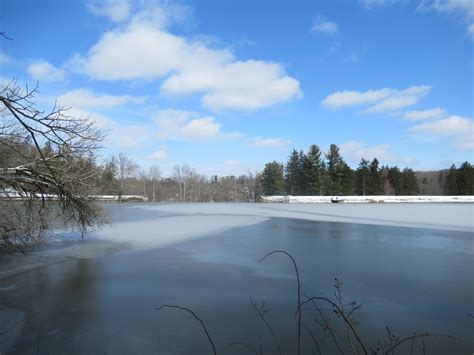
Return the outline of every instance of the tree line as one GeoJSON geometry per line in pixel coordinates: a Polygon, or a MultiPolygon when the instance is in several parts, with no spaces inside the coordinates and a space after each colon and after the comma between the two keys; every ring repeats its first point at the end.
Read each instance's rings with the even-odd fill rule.
{"type": "Polygon", "coordinates": [[[323,153],[317,145],[311,145],[307,151],[293,149],[285,164],[274,161],[266,164],[262,173],[263,194],[269,195],[318,196],[357,195],[416,195],[420,194],[429,195],[474,195],[474,167],[467,160],[458,168],[453,164],[449,170],[444,170],[437,172],[416,172],[407,167],[401,169],[397,166],[381,165],[377,157],[370,161],[362,158],[358,166],[354,171],[344,160],[337,145],[331,144],[327,153],[323,153]]]}
{"type": "Polygon", "coordinates": [[[249,202],[256,201],[257,197],[262,194],[262,185],[261,174],[250,171],[246,174],[235,176],[221,176],[213,175],[209,177],[198,173],[189,164],[178,164],[174,166],[171,175],[167,177],[162,177],[162,171],[159,166],[153,165],[147,169],[142,168],[132,159],[121,153],[116,156],[109,157],[103,165],[97,165],[97,194],[121,196],[125,194],[140,195],[148,197],[149,201],[204,202],[249,202]]]}

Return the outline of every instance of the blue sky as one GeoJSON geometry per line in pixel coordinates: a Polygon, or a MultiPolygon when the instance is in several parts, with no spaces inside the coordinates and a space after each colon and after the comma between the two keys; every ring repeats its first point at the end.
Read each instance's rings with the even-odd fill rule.
{"type": "Polygon", "coordinates": [[[331,143],[337,144],[346,160],[354,167],[363,158],[378,157],[383,164],[407,166],[423,170],[444,168],[473,158],[473,126],[474,8],[470,0],[257,1],[219,0],[203,1],[106,0],[102,1],[2,0],[0,28],[15,40],[0,42],[1,81],[17,78],[20,84],[39,82],[38,103],[45,109],[57,100],[75,115],[94,119],[98,127],[109,132],[101,156],[123,152],[144,166],[159,165],[166,175],[174,164],[187,163],[203,174],[238,174],[261,169],[270,160],[285,161],[292,148],[305,149],[316,143],[325,151],[331,143]]]}

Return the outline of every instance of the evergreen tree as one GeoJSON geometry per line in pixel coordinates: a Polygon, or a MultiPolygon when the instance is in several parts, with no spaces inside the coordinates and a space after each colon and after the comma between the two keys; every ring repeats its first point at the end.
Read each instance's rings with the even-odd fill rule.
{"type": "Polygon", "coordinates": [[[390,184],[392,186],[395,195],[402,195],[404,187],[403,186],[402,174],[397,166],[393,166],[395,167],[390,168],[388,173],[388,177],[390,184]]]}
{"type": "Polygon", "coordinates": [[[305,190],[306,194],[311,195],[323,195],[323,185],[325,169],[325,165],[321,158],[321,151],[317,145],[312,145],[309,150],[303,161],[303,173],[305,190]]]}
{"type": "Polygon", "coordinates": [[[413,170],[406,167],[403,171],[402,175],[403,187],[403,195],[414,195],[418,194],[419,190],[419,188],[415,174],[413,170]]]}
{"type": "Polygon", "coordinates": [[[286,190],[288,194],[293,195],[299,195],[302,191],[301,192],[302,169],[302,164],[300,161],[300,154],[294,148],[289,157],[285,167],[285,174],[286,190]]]}
{"type": "Polygon", "coordinates": [[[302,149],[299,152],[299,173],[300,171],[298,183],[300,195],[307,195],[305,178],[304,175],[304,162],[306,158],[306,155],[302,149]]]}
{"type": "Polygon", "coordinates": [[[378,158],[374,158],[372,162],[370,163],[369,168],[368,182],[366,187],[366,191],[367,195],[380,195],[382,192],[383,187],[382,185],[381,172],[379,168],[379,163],[377,159],[378,158]]]}
{"type": "Polygon", "coordinates": [[[444,191],[446,195],[454,195],[458,194],[457,183],[457,172],[458,172],[455,165],[453,164],[446,175],[444,182],[444,191]]]}
{"type": "Polygon", "coordinates": [[[471,164],[466,161],[460,167],[457,171],[456,180],[455,178],[456,186],[456,193],[460,195],[474,195],[474,168],[471,164]]]}
{"type": "Polygon", "coordinates": [[[359,195],[365,196],[366,194],[366,190],[368,181],[369,171],[369,161],[362,158],[360,163],[356,172],[356,194],[359,195]]]}
{"type": "Polygon", "coordinates": [[[380,170],[381,175],[382,189],[382,194],[387,195],[391,194],[390,193],[390,186],[388,174],[389,174],[389,168],[386,164],[385,166],[382,166],[380,170]]]}
{"type": "Polygon", "coordinates": [[[339,152],[339,148],[335,144],[331,144],[328,153],[326,154],[327,164],[327,170],[328,184],[327,193],[334,195],[341,195],[343,188],[343,180],[344,176],[345,164],[339,152]]]}
{"type": "Polygon", "coordinates": [[[355,173],[350,167],[350,166],[345,163],[344,164],[343,170],[342,185],[342,194],[346,196],[352,195],[354,194],[355,186],[355,173]]]}
{"type": "Polygon", "coordinates": [[[275,195],[284,193],[284,187],[285,183],[284,176],[284,169],[283,165],[275,161],[266,164],[262,174],[263,178],[263,193],[266,195],[275,195]]]}

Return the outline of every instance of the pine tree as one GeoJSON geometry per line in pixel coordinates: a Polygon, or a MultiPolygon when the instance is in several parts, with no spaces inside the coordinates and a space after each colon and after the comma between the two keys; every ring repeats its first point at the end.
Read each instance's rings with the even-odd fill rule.
{"type": "Polygon", "coordinates": [[[344,163],[343,171],[342,184],[342,194],[346,196],[352,195],[354,194],[355,186],[355,172],[352,170],[348,164],[344,163]]]}
{"type": "Polygon", "coordinates": [[[378,158],[374,158],[372,162],[370,163],[369,168],[368,183],[366,187],[366,191],[367,195],[380,195],[382,192],[383,187],[382,186],[381,172],[379,168],[379,163],[377,159],[378,158]]]}
{"type": "Polygon", "coordinates": [[[453,164],[446,175],[443,188],[446,195],[454,195],[458,194],[457,181],[457,174],[458,172],[455,165],[453,164]]]}
{"type": "Polygon", "coordinates": [[[403,187],[403,195],[414,195],[418,194],[419,190],[419,188],[415,174],[413,170],[409,168],[405,168],[403,171],[402,175],[403,187]]]}
{"type": "Polygon", "coordinates": [[[285,174],[286,190],[288,194],[293,195],[299,195],[301,192],[301,187],[300,189],[302,176],[301,167],[302,165],[300,161],[300,156],[296,149],[293,149],[289,157],[285,167],[285,174]]]}
{"type": "Polygon", "coordinates": [[[335,144],[331,144],[328,153],[326,154],[327,164],[327,170],[328,184],[327,193],[334,195],[341,195],[343,188],[343,180],[344,174],[345,164],[339,152],[339,148],[335,144]]]}
{"type": "Polygon", "coordinates": [[[362,158],[358,168],[356,172],[356,193],[359,195],[365,196],[367,187],[369,172],[369,161],[362,158]]]}
{"type": "Polygon", "coordinates": [[[302,149],[301,149],[298,154],[299,154],[299,173],[298,186],[300,194],[301,195],[307,195],[305,178],[304,175],[304,162],[306,158],[306,155],[302,149]]]}
{"type": "Polygon", "coordinates": [[[323,186],[325,165],[321,158],[321,151],[317,145],[312,145],[309,150],[303,161],[303,172],[305,191],[308,195],[323,195],[323,186]]]}
{"type": "Polygon", "coordinates": [[[284,169],[283,165],[275,161],[266,164],[262,174],[263,178],[263,191],[265,195],[275,195],[284,193],[284,187],[285,183],[284,176],[284,172],[283,174],[284,169]]]}
{"type": "Polygon", "coordinates": [[[471,164],[466,161],[460,167],[457,171],[456,180],[455,178],[456,184],[456,193],[460,195],[474,195],[474,168],[471,164]]]}
{"type": "Polygon", "coordinates": [[[402,195],[403,193],[403,186],[402,175],[398,167],[394,166],[395,167],[390,168],[388,174],[389,181],[391,186],[392,186],[395,195],[402,195]]]}

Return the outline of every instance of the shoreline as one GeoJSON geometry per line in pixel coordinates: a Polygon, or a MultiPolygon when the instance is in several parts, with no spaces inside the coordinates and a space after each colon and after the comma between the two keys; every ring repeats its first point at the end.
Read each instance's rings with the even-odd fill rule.
{"type": "Polygon", "coordinates": [[[438,196],[432,195],[398,196],[384,195],[362,196],[303,196],[281,195],[277,195],[273,196],[259,196],[259,202],[264,203],[332,203],[334,199],[341,203],[474,203],[474,195],[456,196],[438,196]]]}

